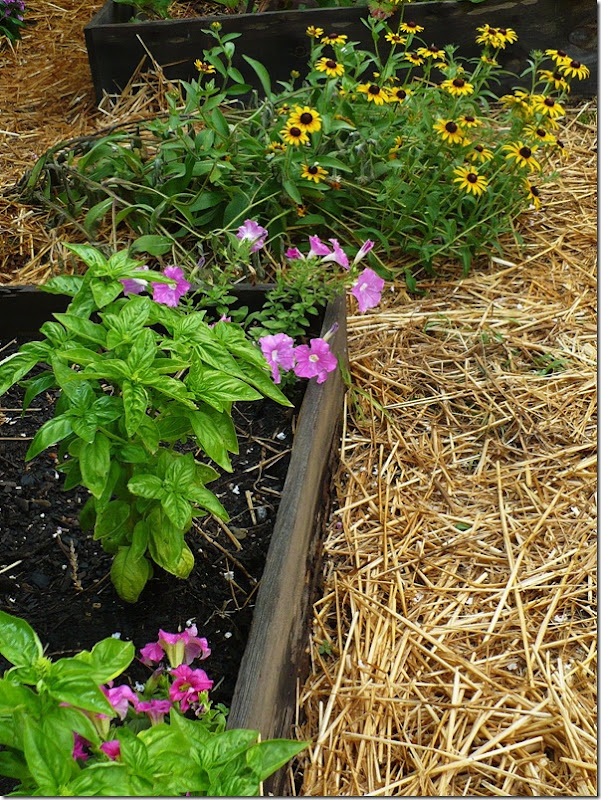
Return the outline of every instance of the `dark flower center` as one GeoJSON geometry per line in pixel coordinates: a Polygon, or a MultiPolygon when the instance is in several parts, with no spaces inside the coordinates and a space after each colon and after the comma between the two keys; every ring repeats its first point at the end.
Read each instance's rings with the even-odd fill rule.
{"type": "Polygon", "coordinates": [[[378,95],[380,92],[380,87],[376,85],[373,84],[369,86],[368,92],[373,95],[378,95]]]}
{"type": "Polygon", "coordinates": [[[475,145],[474,149],[478,152],[481,153],[484,151],[484,147],[482,145],[478,144],[479,145],[475,145]]]}
{"type": "Polygon", "coordinates": [[[452,85],[458,88],[462,88],[464,85],[465,87],[465,82],[463,79],[459,78],[455,78],[452,83],[454,84],[452,85]]]}
{"type": "Polygon", "coordinates": [[[330,59],[326,61],[326,67],[329,69],[335,69],[337,65],[337,62],[331,59],[330,59]]]}
{"type": "Polygon", "coordinates": [[[547,132],[544,129],[540,128],[536,130],[536,134],[541,138],[545,138],[547,136],[547,132]]]}
{"type": "Polygon", "coordinates": [[[438,52],[438,48],[436,45],[432,44],[428,47],[429,52],[437,53],[438,52]]]}
{"type": "Polygon", "coordinates": [[[567,56],[567,54],[565,51],[558,49],[556,52],[558,56],[562,57],[563,58],[567,56]]]}
{"type": "Polygon", "coordinates": [[[520,148],[519,153],[521,157],[525,159],[529,159],[532,155],[532,152],[530,148],[526,146],[520,148]]]}
{"type": "Polygon", "coordinates": [[[569,66],[575,69],[579,69],[582,66],[580,62],[576,60],[572,60],[569,66]]]}
{"type": "Polygon", "coordinates": [[[318,167],[314,165],[308,168],[308,172],[313,175],[317,174],[319,170],[318,171],[318,167]]]}
{"type": "Polygon", "coordinates": [[[553,98],[548,97],[544,99],[544,104],[549,107],[553,107],[555,104],[555,102],[553,98]]]}
{"type": "Polygon", "coordinates": [[[553,72],[552,76],[555,80],[562,81],[563,81],[563,75],[557,70],[553,72]]]}
{"type": "Polygon", "coordinates": [[[403,89],[398,89],[396,93],[397,97],[398,97],[401,99],[405,99],[407,96],[407,94],[405,90],[403,89]]]}
{"type": "Polygon", "coordinates": [[[465,122],[470,123],[474,122],[475,120],[475,118],[473,116],[465,114],[464,117],[465,122]]]}
{"type": "Polygon", "coordinates": [[[472,184],[477,183],[478,179],[478,175],[472,172],[471,172],[466,175],[466,180],[472,184]]]}
{"type": "Polygon", "coordinates": [[[498,31],[498,33],[504,36],[505,34],[506,36],[507,30],[504,28],[499,28],[498,31]]]}
{"type": "Polygon", "coordinates": [[[458,128],[457,124],[453,121],[450,121],[445,124],[445,130],[450,133],[452,134],[456,132],[457,132],[458,128]]]}
{"type": "Polygon", "coordinates": [[[417,27],[417,23],[414,21],[412,20],[405,23],[407,28],[415,28],[417,27]]]}
{"type": "Polygon", "coordinates": [[[295,137],[299,137],[302,135],[302,131],[298,127],[294,126],[289,129],[289,132],[290,136],[295,137]]]}
{"type": "Polygon", "coordinates": [[[329,39],[334,40],[338,38],[340,36],[336,33],[330,33],[328,36],[329,39]]]}
{"type": "Polygon", "coordinates": [[[533,186],[531,186],[530,189],[531,194],[535,197],[539,197],[540,192],[539,191],[537,187],[533,186]]]}
{"type": "Polygon", "coordinates": [[[312,123],[314,118],[312,114],[308,112],[303,112],[300,116],[300,122],[304,125],[308,125],[312,123]]]}

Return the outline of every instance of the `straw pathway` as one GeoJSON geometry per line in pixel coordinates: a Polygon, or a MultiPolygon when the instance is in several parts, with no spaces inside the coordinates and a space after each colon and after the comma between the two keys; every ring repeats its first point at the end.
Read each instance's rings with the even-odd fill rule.
{"type": "Polygon", "coordinates": [[[524,220],[522,249],[508,243],[503,260],[492,258],[465,279],[450,274],[420,285],[426,295],[411,300],[399,286],[375,313],[349,318],[349,345],[354,389],[348,394],[340,464],[335,489],[339,508],[332,515],[325,545],[324,594],[315,605],[311,646],[312,674],[300,691],[298,736],[313,741],[298,772],[305,779],[298,793],[307,796],[596,796],[596,383],[595,254],[596,250],[595,131],[585,112],[573,117],[568,133],[572,158],[547,196],[544,211],[524,220]]]}

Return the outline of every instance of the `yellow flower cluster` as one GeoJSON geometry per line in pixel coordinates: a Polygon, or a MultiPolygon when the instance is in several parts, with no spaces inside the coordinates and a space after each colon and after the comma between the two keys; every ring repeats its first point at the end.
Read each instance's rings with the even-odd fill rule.
{"type": "Polygon", "coordinates": [[[508,44],[512,44],[516,42],[518,38],[516,32],[510,28],[495,28],[485,23],[485,25],[476,29],[479,34],[476,38],[476,42],[480,44],[489,45],[495,49],[504,49],[508,44]]]}

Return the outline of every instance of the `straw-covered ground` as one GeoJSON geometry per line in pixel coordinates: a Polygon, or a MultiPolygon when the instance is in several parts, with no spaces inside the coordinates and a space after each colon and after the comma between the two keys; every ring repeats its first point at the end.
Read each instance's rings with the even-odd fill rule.
{"type": "MultiPolygon", "coordinates": [[[[297,793],[308,796],[596,796],[596,372],[596,164],[594,106],[584,103],[571,110],[563,140],[571,155],[559,168],[559,179],[545,191],[545,207],[522,221],[523,246],[507,241],[503,259],[490,257],[463,280],[454,265],[433,280],[420,282],[421,297],[410,297],[401,284],[392,287],[377,311],[349,319],[349,345],[353,386],[347,396],[340,468],[333,483],[338,507],[331,517],[325,548],[323,597],[316,603],[311,644],[312,674],[299,692],[298,736],[313,741],[297,770],[297,793]]],[[[101,0],[36,0],[27,16],[35,21],[19,46],[0,51],[0,102],[0,194],[51,144],[144,114],[156,105],[145,93],[127,95],[116,107],[95,109],[82,30],[101,0]]],[[[42,213],[0,195],[0,283],[38,283],[60,267],[66,230],[48,227],[42,213]]]]}

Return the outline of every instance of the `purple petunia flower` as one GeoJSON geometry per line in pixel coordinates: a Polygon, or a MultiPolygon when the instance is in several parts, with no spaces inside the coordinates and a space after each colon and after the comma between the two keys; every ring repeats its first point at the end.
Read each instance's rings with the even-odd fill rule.
{"type": "Polygon", "coordinates": [[[292,247],[287,249],[285,253],[285,257],[291,260],[299,259],[303,259],[305,258],[299,249],[295,247],[293,249],[292,247]]]}
{"type": "Polygon", "coordinates": [[[291,337],[283,333],[272,335],[268,335],[260,338],[259,343],[263,354],[272,371],[272,376],[275,384],[279,384],[281,380],[279,369],[290,370],[294,365],[294,343],[291,337]]]}
{"type": "Polygon", "coordinates": [[[315,235],[316,236],[309,236],[310,248],[307,258],[318,256],[328,256],[332,252],[329,247],[322,242],[319,237],[315,235]]]}
{"type": "Polygon", "coordinates": [[[187,665],[200,656],[201,661],[208,658],[211,652],[206,637],[199,638],[196,625],[191,625],[180,633],[171,633],[159,630],[158,643],[150,643],[141,649],[142,662],[148,665],[153,662],[159,662],[166,655],[172,667],[176,667],[183,663],[187,665]]]}
{"type": "Polygon", "coordinates": [[[137,696],[128,685],[121,685],[113,688],[111,680],[108,687],[102,686],[100,688],[119,717],[122,721],[127,714],[129,707],[130,701],[134,707],[138,701],[137,696]]]}
{"type": "Polygon", "coordinates": [[[100,750],[102,750],[110,759],[114,761],[119,757],[121,753],[120,748],[120,744],[119,740],[115,739],[103,742],[100,746],[100,750]]]}
{"type": "Polygon", "coordinates": [[[169,695],[171,702],[180,702],[180,710],[185,713],[191,705],[198,702],[200,693],[212,689],[213,683],[202,669],[192,670],[188,665],[182,664],[170,672],[176,679],[172,684],[169,690],[169,695]]]}
{"type": "Polygon", "coordinates": [[[330,238],[329,240],[332,244],[333,248],[333,252],[323,258],[323,263],[333,261],[346,269],[349,269],[349,258],[339,244],[338,240],[334,238],[330,238]]]}
{"type": "Polygon", "coordinates": [[[353,266],[357,264],[374,246],[374,242],[368,239],[364,242],[362,246],[357,253],[353,261],[353,266]]]}
{"type": "Polygon", "coordinates": [[[358,301],[359,311],[362,313],[378,305],[385,282],[382,278],[377,275],[371,268],[366,268],[359,276],[351,291],[358,301]]]}
{"type": "Polygon", "coordinates": [[[73,732],[74,740],[74,744],[72,754],[73,759],[78,759],[84,761],[88,759],[90,755],[87,749],[91,743],[86,739],[76,732],[73,732]]]}
{"type": "Polygon", "coordinates": [[[302,377],[309,378],[316,377],[318,384],[324,383],[329,373],[336,369],[337,365],[337,360],[334,354],[331,353],[328,342],[321,338],[317,338],[310,341],[309,345],[300,345],[295,348],[294,353],[296,363],[294,370],[297,377],[302,377]]]}
{"type": "Polygon", "coordinates": [[[156,643],[149,643],[139,650],[142,657],[141,662],[149,666],[154,662],[159,662],[163,659],[164,651],[160,644],[156,643]]]}
{"type": "MultiPolygon", "coordinates": [[[[120,280],[124,288],[123,288],[124,295],[133,294],[139,294],[146,289],[149,282],[143,279],[130,278],[120,280]]],[[[144,265],[136,268],[136,271],[148,271],[148,265],[144,265]]]]}
{"type": "Polygon", "coordinates": [[[268,231],[253,220],[247,219],[242,226],[238,228],[237,238],[241,240],[248,240],[252,242],[252,245],[250,249],[251,252],[256,252],[264,246],[268,231]]]}
{"type": "Polygon", "coordinates": [[[191,287],[190,283],[185,280],[183,271],[180,267],[174,266],[168,266],[161,272],[165,276],[172,279],[176,282],[175,285],[164,283],[152,283],[153,293],[153,299],[158,303],[166,305],[170,307],[177,307],[180,299],[191,287]]]}
{"type": "Polygon", "coordinates": [[[152,726],[159,724],[163,721],[164,715],[170,712],[172,704],[170,700],[165,700],[155,699],[148,701],[139,701],[136,706],[136,712],[141,713],[146,713],[150,720],[152,726]]]}

